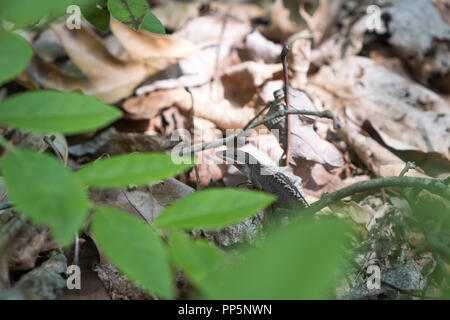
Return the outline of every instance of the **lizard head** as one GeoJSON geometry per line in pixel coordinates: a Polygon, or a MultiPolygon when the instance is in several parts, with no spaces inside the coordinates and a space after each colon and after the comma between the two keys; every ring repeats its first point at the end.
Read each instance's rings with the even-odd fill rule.
{"type": "Polygon", "coordinates": [[[248,175],[251,167],[256,166],[259,164],[258,160],[248,153],[244,151],[235,149],[229,149],[227,150],[223,150],[216,153],[218,157],[225,161],[226,164],[232,164],[238,169],[245,174],[248,175]]]}

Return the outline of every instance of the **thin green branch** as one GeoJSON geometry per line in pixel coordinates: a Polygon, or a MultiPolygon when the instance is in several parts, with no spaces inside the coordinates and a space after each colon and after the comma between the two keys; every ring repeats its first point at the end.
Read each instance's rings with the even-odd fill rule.
{"type": "Polygon", "coordinates": [[[380,178],[367,181],[359,182],[329,194],[324,195],[322,198],[314,203],[309,207],[301,211],[301,214],[312,214],[337,201],[344,198],[357,193],[371,191],[383,188],[392,187],[400,187],[404,188],[411,187],[426,189],[447,199],[450,199],[450,187],[438,180],[426,178],[402,177],[390,177],[386,178],[380,178]]]}

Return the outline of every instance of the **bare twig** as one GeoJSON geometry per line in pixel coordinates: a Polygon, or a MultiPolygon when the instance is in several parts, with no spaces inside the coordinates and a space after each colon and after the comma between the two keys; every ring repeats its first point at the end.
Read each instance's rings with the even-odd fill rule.
{"type": "Polygon", "coordinates": [[[271,104],[269,103],[255,115],[256,116],[252,118],[243,129],[243,131],[246,131],[253,122],[260,117],[262,113],[264,113],[269,107],[270,109],[271,104]]]}
{"type": "MultiPolygon", "coordinates": [[[[191,159],[192,163],[194,163],[194,168],[196,179],[196,189],[197,191],[200,190],[200,179],[198,166],[195,162],[195,155],[193,154],[190,155],[192,156],[191,159]]],[[[188,92],[191,98],[191,106],[190,111],[192,114],[193,116],[194,110],[194,97],[191,91],[188,87],[183,88],[188,92]]],[[[190,125],[188,126],[192,129],[194,126],[192,120],[192,126],[190,125]]],[[[193,132],[190,133],[193,134],[193,132]]]]}
{"type": "Polygon", "coordinates": [[[409,170],[417,168],[416,167],[416,166],[414,162],[410,162],[408,161],[405,166],[402,170],[399,175],[399,177],[403,177],[409,170]]]}
{"type": "MultiPolygon", "coordinates": [[[[283,67],[284,80],[285,92],[285,99],[286,109],[288,112],[290,108],[289,85],[289,78],[287,64],[287,56],[290,50],[290,46],[286,43],[283,47],[281,54],[281,58],[283,67]]],[[[285,161],[285,165],[289,165],[290,151],[290,127],[289,114],[287,114],[286,119],[286,138],[285,155],[286,159],[285,161]]]]}
{"type": "Polygon", "coordinates": [[[195,163],[194,168],[194,169],[196,177],[196,189],[198,192],[201,188],[201,185],[199,173],[198,167],[195,163]]]}
{"type": "Polygon", "coordinates": [[[252,129],[268,122],[274,119],[288,115],[296,114],[318,116],[316,117],[328,118],[333,120],[335,127],[339,127],[339,120],[329,111],[324,111],[320,112],[307,110],[280,110],[272,115],[263,119],[259,121],[253,122],[246,126],[245,130],[240,130],[233,134],[221,139],[208,143],[201,145],[194,146],[186,149],[181,150],[179,154],[181,156],[203,151],[209,149],[216,148],[226,144],[230,140],[237,138],[241,136],[246,132],[252,129]]]}

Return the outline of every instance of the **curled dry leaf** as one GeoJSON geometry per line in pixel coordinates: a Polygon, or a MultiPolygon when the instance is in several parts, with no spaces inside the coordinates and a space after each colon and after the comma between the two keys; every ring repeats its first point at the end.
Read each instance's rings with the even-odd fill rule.
{"type": "MultiPolygon", "coordinates": [[[[308,85],[307,90],[310,96],[314,97],[315,104],[328,106],[344,122],[338,131],[339,136],[345,141],[349,149],[353,151],[369,170],[379,177],[385,177],[398,176],[406,164],[406,163],[368,135],[365,131],[350,121],[345,121],[345,118],[340,115],[344,107],[344,101],[336,97],[329,92],[319,87],[312,85],[308,85]]],[[[420,177],[427,176],[415,169],[410,171],[405,175],[420,177]]]]}
{"type": "Polygon", "coordinates": [[[201,4],[200,2],[187,2],[171,1],[152,8],[152,12],[162,23],[165,27],[173,31],[176,31],[180,29],[191,19],[198,17],[201,4]]]}
{"type": "Polygon", "coordinates": [[[311,82],[324,88],[344,101],[346,117],[361,126],[364,121],[369,121],[384,142],[390,147],[397,150],[412,150],[424,152],[439,152],[447,157],[450,144],[450,134],[448,130],[450,123],[449,107],[448,103],[435,93],[391,71],[367,58],[359,57],[350,57],[335,63],[331,67],[326,66],[322,67],[319,73],[311,79],[311,82]]]}
{"type": "MultiPolygon", "coordinates": [[[[347,122],[346,125],[341,127],[338,132],[350,147],[358,156],[361,161],[373,172],[378,176],[385,177],[398,176],[405,166],[407,164],[380,144],[359,128],[350,122],[347,122]]],[[[425,177],[427,176],[418,170],[414,169],[407,172],[406,176],[425,177]]]]}
{"type": "MultiPolygon", "coordinates": [[[[199,49],[194,44],[184,38],[175,36],[157,34],[144,30],[136,31],[128,27],[117,20],[113,19],[111,22],[111,30],[116,37],[117,37],[128,52],[133,60],[140,61],[150,59],[159,59],[162,61],[154,61],[155,68],[157,64],[169,59],[180,59],[188,56],[196,52],[199,49]]],[[[158,67],[159,71],[164,68],[158,67]]]]}
{"type": "MultiPolygon", "coordinates": [[[[182,60],[176,64],[171,66],[149,78],[145,83],[136,90],[136,94],[140,96],[147,93],[159,90],[164,90],[187,87],[195,87],[209,83],[214,76],[216,69],[216,62],[218,59],[218,52],[217,47],[207,47],[201,49],[191,56],[182,60]]],[[[227,65],[227,57],[221,55],[220,59],[221,63],[221,66],[227,65]]]]}
{"type": "MultiPolygon", "coordinates": [[[[289,116],[291,135],[290,147],[291,157],[290,161],[294,166],[304,165],[305,160],[312,163],[319,163],[328,167],[332,167],[336,168],[341,167],[344,163],[342,155],[333,144],[320,137],[314,129],[312,124],[308,123],[311,118],[299,115],[291,115],[289,116]]],[[[290,90],[290,100],[291,110],[300,110],[317,111],[317,109],[308,96],[303,92],[292,87],[290,90]]]]}
{"type": "MultiPolygon", "coordinates": [[[[244,38],[250,31],[251,27],[249,23],[240,21],[228,15],[224,16],[204,16],[189,21],[185,27],[173,36],[188,40],[197,45],[199,49],[187,58],[148,79],[147,83],[136,90],[137,94],[140,95],[154,91],[172,89],[182,87],[194,87],[206,84],[220,76],[223,68],[227,67],[232,59],[230,56],[233,48],[241,45],[244,38]]],[[[219,94],[217,99],[222,98],[219,94]]]]}
{"type": "Polygon", "coordinates": [[[104,44],[88,27],[84,26],[79,30],[68,30],[64,24],[53,24],[52,28],[70,58],[84,72],[84,77],[76,77],[68,75],[54,65],[39,58],[35,58],[28,69],[29,76],[35,81],[47,88],[59,90],[66,90],[81,91],[86,94],[94,96],[108,103],[114,103],[132,94],[134,88],[149,76],[176,62],[177,59],[191,53],[196,47],[187,41],[176,39],[168,35],[155,35],[148,33],[137,33],[114,20],[111,25],[113,30],[117,32],[117,36],[123,40],[122,44],[129,50],[137,50],[129,52],[132,57],[139,60],[125,61],[121,60],[110,53],[104,44]]]}
{"type": "Polygon", "coordinates": [[[257,62],[263,62],[269,64],[276,63],[280,61],[280,55],[282,48],[282,46],[271,41],[265,38],[259,31],[255,30],[247,35],[245,39],[243,52],[240,56],[244,56],[245,60],[251,60],[257,62]]]}

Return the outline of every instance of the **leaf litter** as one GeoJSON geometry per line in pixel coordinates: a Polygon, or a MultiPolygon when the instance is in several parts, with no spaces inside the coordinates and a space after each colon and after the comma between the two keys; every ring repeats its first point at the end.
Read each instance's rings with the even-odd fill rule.
{"type": "MultiPolygon", "coordinates": [[[[56,24],[29,38],[36,53],[29,67],[15,80],[26,88],[42,88],[82,92],[125,110],[124,118],[105,130],[66,138],[56,134],[59,152],[66,155],[70,167],[75,168],[103,157],[126,153],[153,151],[170,152],[180,141],[170,137],[179,129],[187,129],[192,135],[189,145],[203,137],[203,144],[223,138],[227,129],[242,129],[273,99],[273,91],[283,88],[283,68],[280,57],[283,42],[291,42],[291,50],[288,56],[291,108],[298,110],[332,111],[341,120],[341,127],[335,128],[332,120],[300,115],[290,115],[290,172],[301,184],[309,202],[353,183],[373,178],[398,176],[408,161],[416,161],[417,168],[407,171],[406,176],[448,178],[450,170],[450,115],[448,50],[450,34],[449,20],[441,1],[420,1],[413,7],[406,0],[374,1],[380,8],[385,33],[367,31],[366,5],[358,1],[307,1],[307,6],[299,6],[297,1],[276,0],[266,11],[256,4],[210,2],[210,6],[172,1],[157,5],[153,12],[173,34],[158,35],[145,31],[134,31],[112,18],[110,35],[100,35],[85,23],[79,31],[69,31],[61,24],[56,24]]],[[[449,277],[448,234],[449,223],[439,219],[449,212],[448,200],[416,190],[400,193],[390,189],[384,189],[374,194],[359,194],[323,209],[319,215],[336,215],[351,222],[360,238],[354,241],[352,251],[355,255],[345,279],[336,289],[334,297],[348,299],[413,299],[438,296],[449,277]],[[365,267],[376,264],[381,270],[381,288],[368,291],[365,267]],[[439,214],[427,214],[422,203],[437,205],[439,214]],[[440,233],[434,226],[440,224],[440,233]]],[[[0,241],[0,280],[15,284],[7,292],[0,286],[0,292],[16,297],[54,299],[62,292],[66,260],[45,229],[20,220],[14,211],[0,210],[0,227],[14,231],[0,241]],[[18,279],[17,271],[28,271],[18,279]],[[39,288],[36,281],[47,287],[39,288]]],[[[95,203],[117,207],[150,224],[167,205],[196,191],[213,186],[250,188],[245,177],[232,166],[221,163],[215,156],[216,148],[197,153],[199,182],[194,171],[147,186],[91,191],[90,196],[95,203]]],[[[94,291],[106,299],[155,299],[120,275],[93,243],[90,254],[100,256],[99,261],[89,258],[89,270],[94,276],[92,281],[101,281],[107,291],[94,291]]],[[[236,225],[218,230],[196,230],[190,235],[205,238],[232,252],[235,246],[257,242],[263,231],[265,212],[261,213],[236,225]]],[[[244,149],[262,161],[276,166],[284,153],[277,138],[261,125],[246,137],[244,149]]],[[[1,128],[2,135],[10,137],[16,146],[48,151],[42,136],[16,130],[11,131],[1,128]]],[[[179,274],[177,297],[184,297],[189,289],[188,280],[179,274]]],[[[83,237],[90,239],[90,231],[87,225],[83,237]]],[[[1,203],[7,202],[7,197],[2,195],[1,203]]],[[[86,248],[91,240],[81,242],[86,248]]]]}

